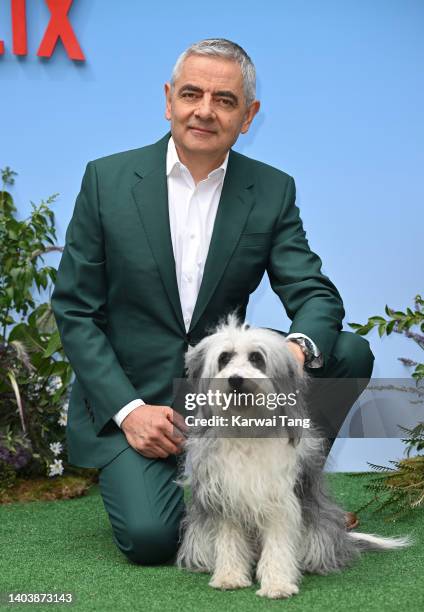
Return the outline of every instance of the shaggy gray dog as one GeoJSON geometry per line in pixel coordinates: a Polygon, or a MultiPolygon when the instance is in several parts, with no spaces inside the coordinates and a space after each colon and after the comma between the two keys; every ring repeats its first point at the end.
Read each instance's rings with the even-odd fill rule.
{"type": "MultiPolygon", "coordinates": [[[[359,556],[362,551],[400,548],[412,544],[409,538],[385,538],[369,534],[346,532],[344,512],[331,498],[324,487],[323,474],[325,441],[311,425],[306,436],[299,433],[299,428],[283,427],[284,434],[271,437],[222,436],[223,428],[206,426],[205,422],[189,431],[186,444],[186,457],[192,473],[182,475],[177,482],[191,485],[192,497],[182,522],[177,565],[192,571],[212,573],[210,586],[220,589],[233,589],[251,586],[254,573],[260,585],[257,595],[270,598],[285,598],[298,593],[302,572],[323,574],[339,571],[359,556]]],[[[308,376],[291,352],[284,337],[276,332],[239,323],[235,315],[230,315],[226,321],[218,326],[216,332],[189,349],[186,356],[188,378],[200,393],[213,381],[236,395],[242,391],[298,391],[296,405],[284,405],[284,413],[291,418],[303,419],[309,415],[302,399],[308,383],[308,376]]],[[[200,416],[210,417],[213,411],[209,405],[202,409],[200,416]]],[[[227,417],[240,416],[241,410],[233,406],[227,417]]]]}

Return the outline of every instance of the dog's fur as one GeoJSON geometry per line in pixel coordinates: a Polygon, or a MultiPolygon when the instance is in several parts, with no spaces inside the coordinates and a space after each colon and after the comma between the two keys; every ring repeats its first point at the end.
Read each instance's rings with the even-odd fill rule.
{"type": "MultiPolygon", "coordinates": [[[[311,435],[268,437],[221,437],[206,428],[203,435],[189,433],[186,444],[187,458],[193,472],[180,476],[179,485],[191,483],[192,497],[181,525],[181,535],[177,561],[179,567],[213,574],[209,586],[221,589],[233,589],[250,586],[254,570],[260,585],[257,595],[272,598],[285,598],[297,593],[302,572],[325,574],[341,570],[360,555],[361,551],[401,548],[412,543],[409,538],[385,538],[363,533],[347,532],[345,525],[345,513],[331,498],[324,487],[323,476],[326,439],[311,435]]],[[[227,384],[231,376],[266,384],[272,381],[274,390],[292,388],[304,391],[309,378],[287,345],[287,340],[277,332],[240,323],[235,315],[230,315],[215,331],[186,353],[186,366],[189,381],[196,382],[198,391],[206,379],[220,379],[227,384]],[[248,359],[252,352],[261,353],[264,361],[248,359]],[[224,361],[219,359],[223,352],[227,353],[224,361]]],[[[300,393],[295,408],[284,407],[285,415],[298,417],[307,415],[307,408],[301,400],[305,393],[300,393]]]]}

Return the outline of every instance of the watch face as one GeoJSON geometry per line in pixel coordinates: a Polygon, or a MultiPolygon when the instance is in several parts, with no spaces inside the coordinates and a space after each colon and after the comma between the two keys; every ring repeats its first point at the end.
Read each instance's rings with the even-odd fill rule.
{"type": "Polygon", "coordinates": [[[305,339],[303,339],[304,343],[308,353],[312,355],[314,354],[313,346],[311,342],[309,340],[305,339]]]}
{"type": "Polygon", "coordinates": [[[290,339],[291,341],[296,342],[301,349],[304,354],[305,358],[304,366],[313,360],[315,355],[314,350],[313,344],[307,339],[303,337],[295,337],[290,339]]]}
{"type": "Polygon", "coordinates": [[[311,361],[313,360],[314,354],[313,347],[311,343],[311,342],[304,338],[299,338],[299,344],[301,347],[305,356],[305,360],[304,365],[306,365],[311,361]]]}

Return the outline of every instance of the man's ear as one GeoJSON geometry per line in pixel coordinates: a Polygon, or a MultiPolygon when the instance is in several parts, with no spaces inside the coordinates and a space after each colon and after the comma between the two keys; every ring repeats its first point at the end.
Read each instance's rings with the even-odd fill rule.
{"type": "Polygon", "coordinates": [[[165,117],[167,120],[171,120],[171,84],[167,81],[164,86],[165,96],[166,102],[165,117]]]}
{"type": "Polygon", "coordinates": [[[248,108],[245,114],[245,117],[241,129],[241,133],[247,133],[252,122],[255,116],[258,112],[260,108],[260,100],[254,100],[248,108]]]}

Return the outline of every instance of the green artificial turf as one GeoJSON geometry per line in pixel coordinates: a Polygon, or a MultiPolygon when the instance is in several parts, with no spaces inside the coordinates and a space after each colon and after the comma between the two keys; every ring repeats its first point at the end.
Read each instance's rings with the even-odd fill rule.
{"type": "MultiPolygon", "coordinates": [[[[424,611],[424,514],[422,510],[405,519],[399,519],[394,523],[387,523],[378,515],[365,510],[360,516],[361,524],[358,530],[385,535],[411,534],[417,543],[409,549],[380,553],[367,553],[353,567],[329,576],[304,576],[299,594],[287,600],[266,600],[254,595],[258,585],[237,591],[220,592],[208,586],[209,575],[188,573],[171,565],[146,567],[130,563],[116,547],[112,539],[110,525],[96,484],[83,498],[51,502],[33,502],[0,506],[0,592],[72,592],[76,600],[70,609],[83,611],[130,610],[171,612],[183,610],[198,612],[215,610],[229,612],[267,609],[324,611],[377,611],[424,611]]],[[[346,474],[328,473],[328,482],[339,502],[346,510],[356,510],[370,495],[363,488],[364,479],[350,477],[346,474]]],[[[64,610],[70,606],[64,604],[37,604],[36,610],[64,610]]],[[[34,609],[34,605],[15,605],[11,606],[2,605],[2,609],[34,609]]]]}

